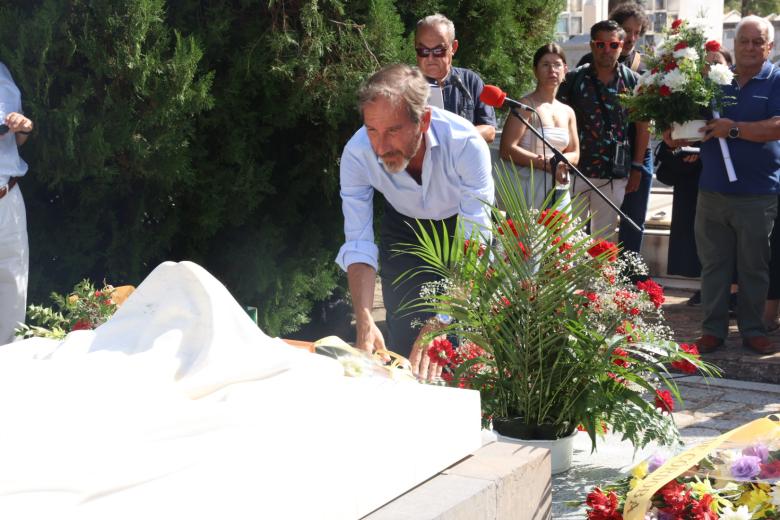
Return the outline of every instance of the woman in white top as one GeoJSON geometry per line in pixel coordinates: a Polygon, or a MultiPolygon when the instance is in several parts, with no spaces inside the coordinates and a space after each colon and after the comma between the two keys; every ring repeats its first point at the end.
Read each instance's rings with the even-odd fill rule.
{"type": "MultiPolygon", "coordinates": [[[[520,101],[536,109],[536,115],[530,112],[521,113],[549,142],[563,153],[572,164],[576,165],[579,158],[579,143],[576,125],[576,118],[572,108],[556,100],[556,93],[567,72],[566,58],[562,49],[556,42],[544,46],[537,50],[533,59],[534,74],[537,80],[537,88],[520,101]]],[[[568,169],[563,163],[559,164],[553,177],[550,162],[553,155],[536,136],[532,134],[520,120],[510,114],[507,119],[502,134],[500,144],[500,154],[502,159],[512,161],[517,167],[517,177],[524,192],[526,201],[530,207],[541,209],[546,196],[553,188],[568,190],[569,174],[568,169]]]]}

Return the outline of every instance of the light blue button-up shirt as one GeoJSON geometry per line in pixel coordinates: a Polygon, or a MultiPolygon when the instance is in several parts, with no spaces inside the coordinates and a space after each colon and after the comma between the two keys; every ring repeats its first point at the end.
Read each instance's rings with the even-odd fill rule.
{"type": "MultiPolygon", "coordinates": [[[[19,177],[25,175],[28,169],[26,162],[19,156],[14,132],[8,132],[0,137],[0,186],[6,185],[10,177],[19,177]]],[[[13,112],[22,113],[20,91],[14,82],[9,70],[4,64],[0,63],[0,123],[4,122],[6,116],[13,112]]]]}
{"type": "Polygon", "coordinates": [[[494,203],[494,187],[491,171],[490,154],[487,144],[469,121],[449,112],[431,106],[432,114],[430,127],[424,135],[426,148],[422,169],[422,185],[418,185],[406,171],[392,174],[386,172],[372,148],[365,127],[361,127],[345,146],[341,159],[340,172],[341,197],[344,220],[345,241],[335,260],[344,271],[352,263],[366,263],[378,270],[378,248],[374,241],[373,222],[373,201],[374,189],[382,193],[388,203],[400,213],[411,218],[442,220],[458,213],[468,236],[473,234],[475,224],[481,227],[484,234],[490,227],[490,213],[484,202],[494,203]]]}

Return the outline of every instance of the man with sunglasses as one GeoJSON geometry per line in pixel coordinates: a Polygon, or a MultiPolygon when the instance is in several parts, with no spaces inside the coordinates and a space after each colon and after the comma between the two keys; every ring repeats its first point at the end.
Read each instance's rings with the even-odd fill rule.
{"type": "MultiPolygon", "coordinates": [[[[619,233],[619,241],[624,249],[638,253],[641,251],[644,226],[652,181],[652,156],[649,147],[642,162],[642,172],[639,186],[636,191],[627,191],[620,209],[639,226],[643,231],[638,231],[627,223],[621,221],[619,233]]],[[[650,21],[642,6],[632,2],[618,4],[609,14],[609,20],[614,20],[626,31],[618,61],[640,75],[645,72],[646,68],[642,59],[642,55],[637,48],[637,43],[650,26],[650,21]]],[[[593,53],[588,53],[578,62],[578,66],[593,63],[593,53]]],[[[632,143],[636,141],[636,133],[635,128],[632,124],[630,135],[632,143]]]]}
{"type": "Polygon", "coordinates": [[[389,348],[410,358],[413,372],[423,378],[436,376],[436,368],[425,353],[427,346],[418,339],[437,325],[431,315],[403,308],[401,304],[418,299],[423,283],[440,279],[430,273],[418,273],[398,284],[399,276],[424,266],[424,261],[409,253],[397,254],[398,250],[409,249],[402,244],[418,243],[415,231],[422,225],[440,235],[445,227],[452,236],[459,218],[468,237],[490,226],[490,216],[483,202],[495,201],[489,147],[470,122],[445,110],[428,106],[429,85],[417,67],[400,64],[385,67],[369,78],[359,90],[359,104],[364,124],[345,145],[340,164],[340,192],[344,217],[345,242],[335,260],[347,274],[356,320],[356,348],[372,352],[385,348],[385,339],[371,316],[377,270],[381,276],[383,298],[390,335],[389,348]],[[374,241],[373,202],[375,192],[380,192],[384,199],[379,248],[374,241]],[[427,323],[421,332],[415,322],[427,323]]]}
{"type": "Polygon", "coordinates": [[[439,13],[425,17],[418,21],[415,34],[415,46],[418,66],[431,84],[436,84],[441,88],[445,109],[461,116],[473,123],[482,137],[488,142],[492,142],[495,137],[497,124],[494,109],[480,101],[479,97],[484,86],[484,82],[478,74],[468,69],[452,66],[453,57],[458,48],[458,42],[455,38],[455,30],[453,22],[439,13]]]}
{"type": "MultiPolygon", "coordinates": [[[[625,194],[637,191],[644,172],[643,164],[649,141],[648,123],[630,123],[626,109],[620,104],[619,94],[632,92],[638,80],[638,74],[619,62],[625,34],[623,29],[615,20],[597,22],[590,30],[593,62],[568,73],[558,92],[559,100],[571,106],[575,112],[580,140],[580,151],[579,170],[594,181],[594,185],[618,207],[622,204],[625,194]]],[[[591,232],[604,232],[604,239],[614,241],[618,215],[587,184],[574,178],[572,192],[573,196],[585,199],[591,216],[591,232]]]]}
{"type": "Polygon", "coordinates": [[[0,296],[0,345],[13,341],[15,328],[25,320],[29,254],[25,206],[18,180],[26,174],[28,166],[18,153],[18,147],[26,142],[33,128],[33,123],[29,118],[22,114],[21,95],[7,67],[0,62],[0,223],[0,296]]]}

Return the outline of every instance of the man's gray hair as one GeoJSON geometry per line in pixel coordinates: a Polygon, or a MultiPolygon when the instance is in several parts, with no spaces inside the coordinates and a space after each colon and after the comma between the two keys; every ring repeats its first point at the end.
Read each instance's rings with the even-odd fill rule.
{"type": "Polygon", "coordinates": [[[392,64],[381,69],[366,80],[360,88],[358,94],[358,103],[361,113],[366,104],[374,101],[379,97],[384,97],[395,106],[403,103],[413,123],[419,123],[427,107],[430,88],[425,78],[418,68],[403,64],[392,64]]]}
{"type": "Polygon", "coordinates": [[[453,22],[445,16],[439,13],[435,13],[435,14],[427,16],[419,20],[416,27],[415,36],[418,33],[421,27],[431,27],[439,25],[443,25],[445,27],[449,43],[452,44],[455,39],[455,27],[453,22]]]}
{"type": "Polygon", "coordinates": [[[753,15],[749,15],[742,18],[738,23],[736,27],[736,35],[739,35],[740,30],[745,23],[757,23],[760,27],[766,31],[767,38],[769,43],[774,43],[774,35],[775,31],[772,23],[765,18],[759,16],[753,15]]]}

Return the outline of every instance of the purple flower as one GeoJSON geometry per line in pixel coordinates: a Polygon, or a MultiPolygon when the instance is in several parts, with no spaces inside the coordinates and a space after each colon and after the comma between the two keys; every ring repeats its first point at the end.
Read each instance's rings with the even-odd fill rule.
{"type": "Polygon", "coordinates": [[[731,466],[730,470],[733,477],[737,480],[748,480],[756,476],[760,473],[760,466],[761,460],[759,457],[746,455],[737,459],[731,466]]]}
{"type": "Polygon", "coordinates": [[[648,459],[648,473],[652,473],[666,462],[666,458],[663,454],[656,453],[648,459]]]}
{"type": "Polygon", "coordinates": [[[762,463],[766,463],[768,460],[769,451],[767,446],[759,443],[748,447],[742,450],[742,454],[748,456],[758,457],[762,463]]]}

